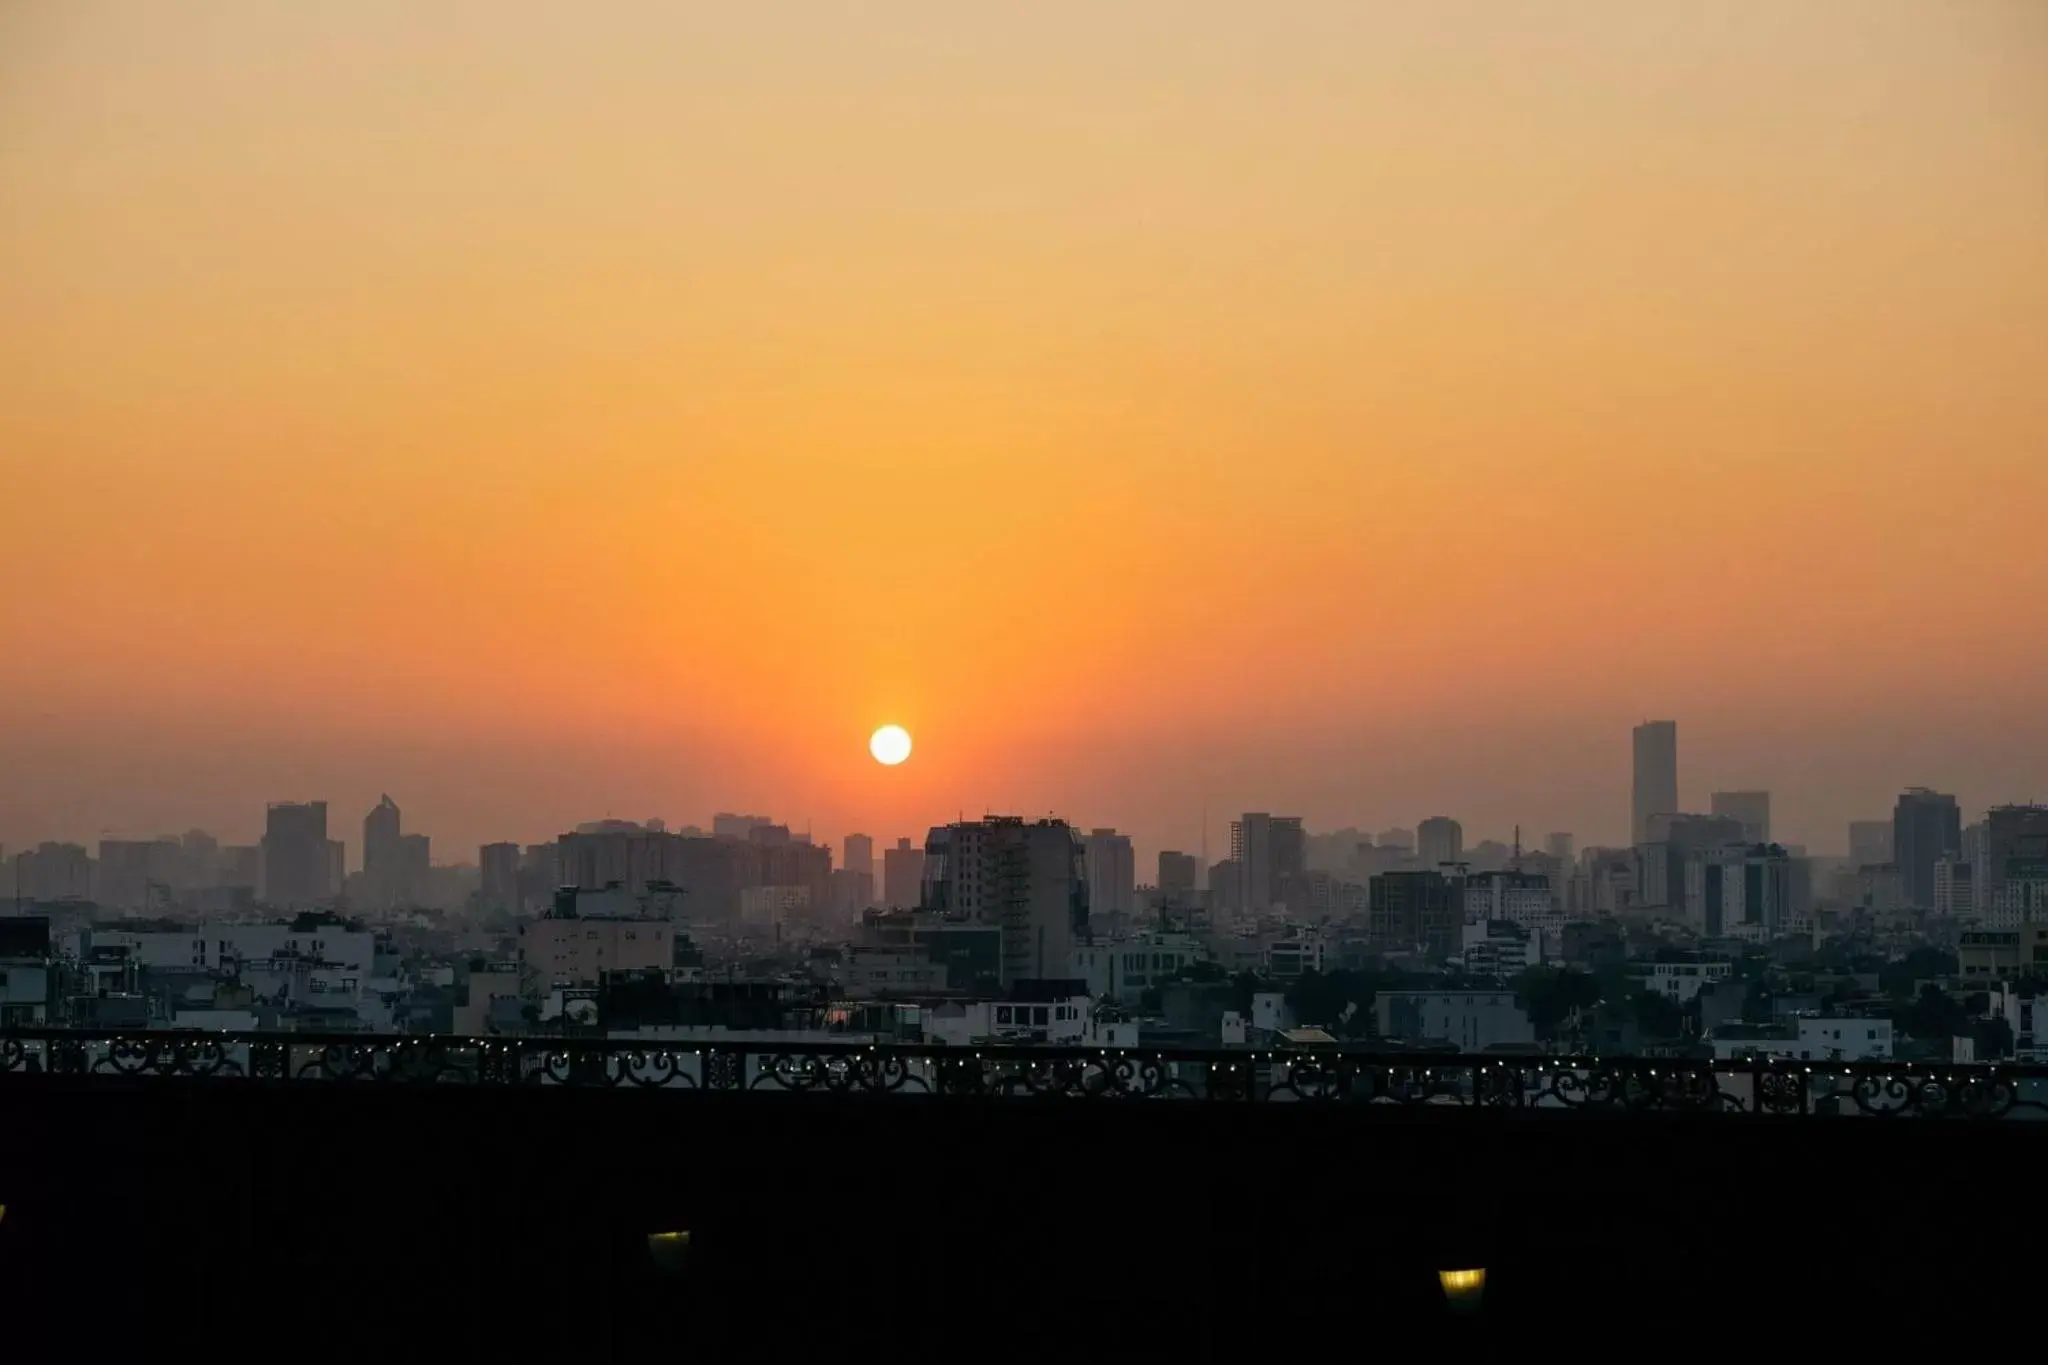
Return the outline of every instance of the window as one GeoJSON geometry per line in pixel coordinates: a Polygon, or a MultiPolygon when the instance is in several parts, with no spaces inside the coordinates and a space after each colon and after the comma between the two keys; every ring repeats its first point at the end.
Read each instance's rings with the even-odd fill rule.
{"type": "Polygon", "coordinates": [[[1010,1025],[1013,1021],[1013,1010],[1007,1006],[998,1006],[996,1013],[996,1022],[1000,1025],[1010,1025]]]}
{"type": "Polygon", "coordinates": [[[1049,1011],[1047,1007],[1038,1007],[1033,1010],[1033,1025],[1040,1027],[1046,1026],[1049,1021],[1049,1011]]]}

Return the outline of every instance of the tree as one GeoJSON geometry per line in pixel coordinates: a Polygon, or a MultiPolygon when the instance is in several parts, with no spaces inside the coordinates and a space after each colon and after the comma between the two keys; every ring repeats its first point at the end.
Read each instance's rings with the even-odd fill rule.
{"type": "Polygon", "coordinates": [[[1958,962],[1956,955],[1931,947],[1920,947],[1912,950],[1896,961],[1885,963],[1878,970],[1880,988],[1894,999],[1902,1002],[1910,998],[1915,983],[1932,979],[1953,977],[1957,972],[1958,962]]]}
{"type": "Polygon", "coordinates": [[[1975,1020],[1973,1028],[1975,1058],[1980,1061],[2008,1058],[2012,1056],[2015,1041],[2011,1025],[2003,1016],[1975,1020]]]}
{"type": "Polygon", "coordinates": [[[1646,1039],[1666,1041],[1683,1037],[1685,1018],[1683,1009],[1662,992],[1639,991],[1630,1002],[1639,1028],[1646,1039]]]}
{"type": "Polygon", "coordinates": [[[1951,1038],[1968,1030],[1969,1020],[1961,1002],[1948,995],[1941,987],[1930,982],[1922,988],[1919,997],[1898,1016],[1899,1026],[1910,1036],[1924,1041],[1951,1038]]]}
{"type": "Polygon", "coordinates": [[[1574,1010],[1590,1009],[1602,999],[1600,984],[1592,975],[1571,969],[1539,966],[1526,970],[1514,982],[1518,1000],[1526,1012],[1538,1037],[1544,1039],[1554,1038],[1559,1028],[1574,1010]]]}

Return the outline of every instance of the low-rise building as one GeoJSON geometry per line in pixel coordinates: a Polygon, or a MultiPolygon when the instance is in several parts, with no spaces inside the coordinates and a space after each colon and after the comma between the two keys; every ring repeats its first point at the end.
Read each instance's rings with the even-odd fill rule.
{"type": "Polygon", "coordinates": [[[1540,927],[1534,930],[1511,921],[1497,919],[1466,924],[1463,931],[1463,965],[1467,976],[1509,978],[1544,962],[1544,933],[1540,927]]]}
{"type": "Polygon", "coordinates": [[[1531,1045],[1536,1041],[1532,1024],[1511,990],[1402,990],[1379,992],[1374,1001],[1379,1036],[1390,1040],[1449,1043],[1464,1051],[1479,1051],[1497,1047],[1531,1045]]]}
{"type": "Polygon", "coordinates": [[[1862,1017],[1808,1016],[1766,1025],[1729,1025],[1715,1032],[1711,1041],[1717,1060],[1757,1057],[1781,1060],[1849,1062],[1887,1060],[1893,1056],[1894,1029],[1891,1020],[1862,1017]]]}
{"type": "Polygon", "coordinates": [[[664,920],[618,917],[568,917],[553,914],[524,923],[518,928],[522,992],[533,999],[545,996],[553,987],[596,988],[606,973],[667,970],[674,960],[670,924],[664,920]]]}
{"type": "Polygon", "coordinates": [[[1734,965],[1727,960],[1696,957],[1685,960],[1657,962],[1649,965],[1649,971],[1644,980],[1645,989],[1664,996],[1679,1004],[1689,1003],[1703,988],[1730,979],[1734,965]]]}

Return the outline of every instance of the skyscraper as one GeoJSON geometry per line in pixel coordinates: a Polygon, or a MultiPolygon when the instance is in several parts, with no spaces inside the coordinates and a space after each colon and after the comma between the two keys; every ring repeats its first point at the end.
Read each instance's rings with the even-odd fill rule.
{"type": "Polygon", "coordinates": [[[914,847],[908,838],[899,838],[896,847],[884,851],[884,904],[891,909],[917,908],[920,903],[925,856],[923,851],[914,847]]]}
{"type": "Polygon", "coordinates": [[[843,843],[842,867],[848,871],[872,877],[874,869],[873,842],[871,837],[863,833],[852,833],[845,836],[843,843]]]}
{"type": "Polygon", "coordinates": [[[504,911],[514,910],[520,901],[518,881],[521,862],[521,848],[516,842],[502,842],[484,845],[478,850],[482,897],[489,908],[504,911]]]}
{"type": "Polygon", "coordinates": [[[1990,808],[1976,843],[1980,904],[1988,906],[1994,903],[2007,882],[2048,880],[2048,807],[2037,805],[2004,805],[1990,808]]]}
{"type": "Polygon", "coordinates": [[[1935,905],[1935,866],[1943,857],[1961,857],[1961,824],[1959,807],[1954,796],[1920,788],[1911,788],[1899,796],[1893,816],[1893,857],[1909,907],[1931,910],[1935,905]]]}
{"type": "Polygon", "coordinates": [[[1678,790],[1676,721],[1645,721],[1633,729],[1632,843],[1640,845],[1648,841],[1651,816],[1680,813],[1678,790]]]}
{"type": "Polygon", "coordinates": [[[924,857],[924,906],[947,916],[997,926],[1001,931],[1001,980],[1004,987],[1025,980],[1066,980],[1074,969],[1074,948],[1088,924],[1085,846],[1068,824],[1057,820],[1026,821],[1017,817],[992,817],[976,822],[963,822],[930,830],[924,857]]]}
{"type": "Polygon", "coordinates": [[[364,818],[363,858],[364,888],[370,904],[386,908],[396,903],[401,896],[402,818],[400,809],[388,794],[383,794],[377,806],[364,818]]]}
{"type": "Polygon", "coordinates": [[[1734,818],[1742,823],[1744,840],[1750,844],[1770,844],[1770,792],[1763,790],[1743,790],[1712,793],[1710,810],[1713,815],[1734,818]]]}
{"type": "Polygon", "coordinates": [[[1243,909],[1261,911],[1269,907],[1273,898],[1271,878],[1270,835],[1272,818],[1269,813],[1249,812],[1230,824],[1230,861],[1236,865],[1240,885],[1234,904],[1243,909]]]}
{"type": "Polygon", "coordinates": [[[1198,860],[1195,855],[1176,851],[1161,851],[1157,861],[1157,888],[1162,897],[1184,899],[1192,895],[1196,889],[1198,873],[1198,860]]]}
{"type": "Polygon", "coordinates": [[[1546,835],[1545,852],[1568,871],[1574,859],[1574,836],[1569,832],[1553,832],[1546,835]]]}
{"type": "Polygon", "coordinates": [[[1135,909],[1135,872],[1133,848],[1129,837],[1106,827],[1090,830],[1084,841],[1090,913],[1094,915],[1130,914],[1135,909]]]}
{"type": "Polygon", "coordinates": [[[1433,816],[1423,820],[1417,828],[1418,856],[1424,869],[1436,869],[1445,864],[1454,864],[1462,861],[1464,853],[1461,824],[1448,816],[1433,816]]]}
{"type": "Polygon", "coordinates": [[[1260,913],[1281,904],[1305,905],[1306,875],[1306,838],[1300,818],[1250,812],[1230,824],[1231,861],[1237,865],[1240,887],[1237,903],[1240,908],[1260,913]]]}
{"type": "Polygon", "coordinates": [[[287,908],[310,907],[332,898],[335,889],[330,883],[331,846],[327,836],[327,804],[322,801],[306,803],[275,803],[267,808],[265,833],[262,840],[262,897],[273,905],[287,908]]]}

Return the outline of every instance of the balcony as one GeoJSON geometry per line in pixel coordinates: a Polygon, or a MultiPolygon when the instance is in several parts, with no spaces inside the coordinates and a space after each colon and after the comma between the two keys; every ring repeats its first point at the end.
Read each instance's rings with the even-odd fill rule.
{"type": "Polygon", "coordinates": [[[1178,1051],[663,1040],[14,1032],[0,1036],[0,1261],[13,1303],[77,1304],[100,1336],[189,1331],[200,1344],[259,1319],[338,1350],[509,1352],[506,1358],[669,1359],[698,1352],[934,1349],[998,1360],[1018,1351],[1287,1351],[1319,1341],[1356,1349],[1409,1327],[1518,1340],[1658,1340],[1682,1320],[1787,1323],[1820,1312],[1841,1341],[1880,1319],[1890,1333],[1922,1306],[1941,1314],[2028,1283],[2024,1180],[2047,1150],[2048,1068],[1365,1054],[1327,1048],[1178,1051]]]}

